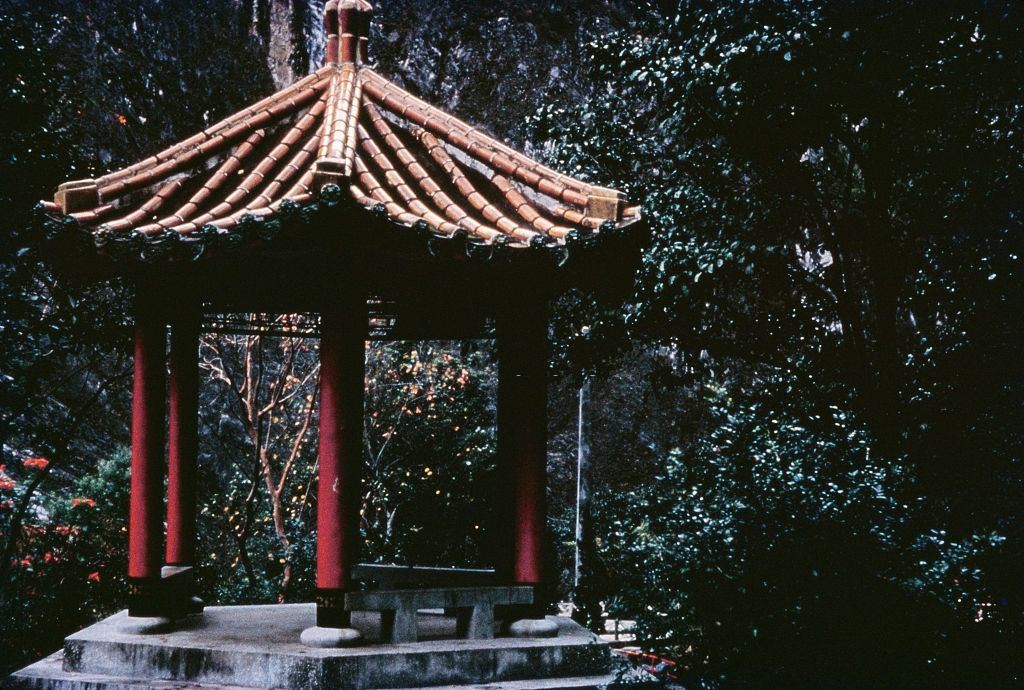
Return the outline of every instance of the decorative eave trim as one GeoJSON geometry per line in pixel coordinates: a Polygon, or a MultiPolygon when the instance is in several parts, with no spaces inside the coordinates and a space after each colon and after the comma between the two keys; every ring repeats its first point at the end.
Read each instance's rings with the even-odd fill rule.
{"type": "MultiPolygon", "coordinates": [[[[325,184],[316,200],[304,205],[287,198],[273,215],[244,214],[236,225],[226,230],[209,224],[187,234],[167,230],[157,233],[113,232],[84,225],[72,215],[55,214],[41,203],[36,206],[36,221],[44,238],[47,255],[70,268],[94,268],[105,274],[132,273],[145,266],[195,262],[233,255],[248,250],[274,250],[281,238],[300,233],[311,233],[326,241],[343,242],[368,251],[404,249],[403,254],[422,258],[508,264],[522,260],[549,264],[552,269],[561,269],[585,262],[589,256],[614,247],[642,246],[649,238],[639,217],[624,224],[608,221],[596,232],[581,228],[568,232],[563,245],[539,234],[526,246],[515,246],[507,236],[500,236],[491,242],[479,241],[463,230],[445,236],[421,220],[406,226],[389,215],[383,204],[366,207],[354,201],[335,184],[325,184]],[[376,226],[370,229],[353,219],[369,215],[376,226]],[[323,233],[325,227],[338,229],[333,233],[323,233]]],[[[284,249],[294,249],[296,245],[285,245],[284,249]]]]}

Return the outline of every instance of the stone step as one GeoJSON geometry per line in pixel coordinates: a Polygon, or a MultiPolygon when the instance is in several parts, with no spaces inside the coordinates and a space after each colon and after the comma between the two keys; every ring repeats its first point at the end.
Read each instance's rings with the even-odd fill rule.
{"type": "Polygon", "coordinates": [[[560,678],[508,681],[480,684],[436,686],[407,689],[405,690],[651,690],[658,688],[663,690],[664,686],[659,684],[631,682],[622,683],[616,675],[598,675],[560,678]]]}
{"type": "Polygon", "coordinates": [[[241,686],[231,685],[120,677],[106,675],[70,672],[63,669],[63,651],[53,654],[17,672],[0,682],[0,687],[4,690],[183,690],[253,690],[241,686]]]}
{"type": "Polygon", "coordinates": [[[610,672],[611,656],[608,646],[568,618],[548,617],[557,623],[557,636],[543,639],[500,637],[492,639],[454,639],[457,623],[454,617],[419,614],[420,641],[408,643],[381,643],[379,614],[364,612],[353,613],[352,625],[363,633],[367,645],[342,649],[310,648],[298,642],[301,631],[315,621],[315,607],[309,604],[262,606],[208,607],[203,614],[182,620],[172,627],[147,634],[126,633],[127,618],[123,612],[65,638],[64,670],[95,677],[136,678],[201,684],[294,690],[444,687],[543,678],[593,677],[610,672]]]}
{"type": "MultiPolygon", "coordinates": [[[[232,685],[119,677],[104,675],[69,672],[63,670],[63,652],[57,652],[14,674],[0,684],[2,690],[248,690],[252,688],[232,685]]],[[[616,675],[598,675],[562,678],[508,681],[480,684],[436,686],[407,690],[613,690],[618,687],[627,690],[644,690],[646,686],[642,684],[619,685],[616,675]]]]}

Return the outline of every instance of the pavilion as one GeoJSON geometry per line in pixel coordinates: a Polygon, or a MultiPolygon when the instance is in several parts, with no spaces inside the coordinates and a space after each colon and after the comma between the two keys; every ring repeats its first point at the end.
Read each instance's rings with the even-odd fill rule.
{"type": "MultiPolygon", "coordinates": [[[[422,101],[372,69],[367,47],[372,7],[364,0],[331,0],[325,5],[326,57],[323,67],[279,92],[142,161],[98,178],[65,182],[40,209],[59,269],[90,279],[126,276],[136,287],[128,572],[132,586],[128,620],[144,621],[178,617],[195,605],[189,571],[195,562],[198,375],[197,347],[205,313],[319,313],[320,370],[316,626],[302,633],[304,642],[318,647],[344,646],[359,640],[345,596],[356,592],[365,341],[369,338],[478,338],[492,319],[498,347],[498,465],[509,488],[505,558],[495,565],[496,581],[511,592],[552,587],[544,556],[545,529],[547,305],[552,296],[569,287],[620,292],[631,285],[646,234],[639,212],[618,192],[563,175],[517,152],[482,131],[422,101]]],[[[539,609],[527,611],[521,634],[554,635],[539,609]]]]}

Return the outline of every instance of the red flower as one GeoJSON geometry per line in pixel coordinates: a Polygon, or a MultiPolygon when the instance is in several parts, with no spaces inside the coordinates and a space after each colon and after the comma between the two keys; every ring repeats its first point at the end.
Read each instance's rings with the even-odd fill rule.
{"type": "Polygon", "coordinates": [[[128,121],[127,117],[125,115],[118,113],[116,113],[116,118],[120,125],[126,125],[128,121]]]}
{"type": "Polygon", "coordinates": [[[23,461],[23,466],[27,468],[43,470],[49,465],[49,460],[42,458],[30,458],[23,461]]]}
{"type": "Polygon", "coordinates": [[[16,487],[16,482],[5,474],[5,465],[0,464],[0,490],[11,490],[16,487]]]}
{"type": "Polygon", "coordinates": [[[93,499],[86,497],[82,497],[78,498],[71,498],[71,504],[73,508],[83,505],[90,507],[95,507],[96,503],[93,499]]]}
{"type": "Polygon", "coordinates": [[[98,571],[90,573],[87,577],[87,580],[95,582],[100,582],[100,573],[98,571]]]}

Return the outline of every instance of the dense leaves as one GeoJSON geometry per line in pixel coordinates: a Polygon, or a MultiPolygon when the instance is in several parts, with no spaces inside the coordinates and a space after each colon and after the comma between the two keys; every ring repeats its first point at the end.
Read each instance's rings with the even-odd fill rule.
{"type": "Polygon", "coordinates": [[[701,429],[664,457],[665,468],[638,497],[609,496],[604,517],[613,536],[604,551],[616,574],[608,587],[628,599],[654,645],[672,647],[705,682],[758,683],[769,677],[800,684],[837,678],[860,683],[1007,683],[1021,672],[1010,650],[1021,624],[1019,504],[1021,499],[1021,361],[1013,354],[1022,330],[1012,313],[1023,303],[1020,282],[1024,39],[1019,8],[1012,2],[664,2],[640,30],[603,37],[589,46],[596,74],[608,87],[578,110],[543,109],[534,121],[535,136],[555,138],[554,155],[567,169],[623,185],[643,199],[656,230],[634,302],[625,313],[634,333],[669,348],[679,384],[693,386],[701,429]],[[627,576],[649,564],[640,581],[627,576]]]}
{"type": "MultiPolygon", "coordinates": [[[[199,569],[204,593],[221,602],[310,601],[314,595],[318,419],[318,349],[316,340],[294,337],[207,335],[200,349],[202,369],[210,374],[202,395],[203,442],[199,569]]],[[[485,566],[494,562],[492,504],[485,499],[494,492],[493,351],[481,344],[372,343],[367,350],[363,480],[360,530],[365,546],[360,558],[367,562],[433,565],[485,566]]]]}
{"type": "MultiPolygon", "coordinates": [[[[86,177],[154,152],[251,100],[268,82],[264,70],[252,68],[261,62],[239,9],[228,4],[175,2],[39,3],[0,1],[0,110],[3,114],[3,135],[0,139],[0,202],[4,209],[0,251],[0,463],[16,486],[5,497],[0,522],[0,641],[6,651],[24,644],[7,620],[63,622],[64,631],[96,615],[80,588],[59,594],[57,611],[40,603],[31,618],[20,617],[19,610],[32,605],[20,567],[31,529],[53,530],[43,503],[52,494],[70,501],[78,478],[93,473],[99,461],[113,456],[127,439],[130,328],[125,309],[132,297],[121,285],[76,286],[54,275],[45,265],[30,216],[37,200],[51,196],[56,181],[86,177]],[[22,461],[39,455],[50,461],[42,470],[24,465],[22,461]],[[222,51],[225,39],[231,39],[233,51],[222,51]]],[[[17,653],[3,653],[4,669],[22,659],[17,653]]],[[[111,548],[123,549],[123,544],[111,540],[111,548]]]]}
{"type": "MultiPolygon", "coordinates": [[[[83,626],[123,604],[126,585],[125,547],[128,503],[127,483],[123,480],[128,470],[128,454],[120,452],[97,463],[93,469],[69,486],[66,494],[56,495],[33,505],[31,524],[25,526],[9,580],[5,581],[4,630],[0,642],[0,657],[11,666],[50,653],[57,648],[68,631],[83,626]]],[[[24,495],[25,485],[11,480],[0,470],[0,519],[6,521],[16,500],[24,495]]]]}

